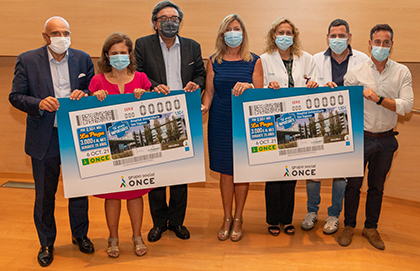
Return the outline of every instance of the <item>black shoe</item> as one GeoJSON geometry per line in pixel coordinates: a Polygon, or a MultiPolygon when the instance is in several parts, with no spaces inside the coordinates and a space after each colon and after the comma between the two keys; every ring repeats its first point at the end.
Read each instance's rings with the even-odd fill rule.
{"type": "Polygon", "coordinates": [[[72,243],[78,245],[80,251],[87,254],[91,254],[94,253],[94,246],[93,244],[87,236],[81,237],[82,238],[77,238],[73,236],[72,239],[72,243]]]}
{"type": "Polygon", "coordinates": [[[38,262],[41,267],[46,267],[50,265],[52,263],[53,259],[53,253],[54,247],[52,246],[42,246],[38,253],[38,262]]]}
{"type": "Polygon", "coordinates": [[[190,234],[188,230],[185,226],[179,225],[177,226],[169,226],[169,230],[173,231],[176,235],[179,238],[185,240],[190,238],[190,234]]]}
{"type": "Polygon", "coordinates": [[[163,226],[165,227],[153,227],[149,232],[148,237],[148,241],[150,242],[154,242],[158,241],[161,237],[162,233],[166,231],[168,229],[167,226],[163,226]]]}

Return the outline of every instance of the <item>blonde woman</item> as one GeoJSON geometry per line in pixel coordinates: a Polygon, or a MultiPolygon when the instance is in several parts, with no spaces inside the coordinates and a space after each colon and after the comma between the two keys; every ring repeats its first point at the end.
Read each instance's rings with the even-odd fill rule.
{"type": "MultiPolygon", "coordinates": [[[[287,18],[280,18],[271,24],[266,37],[265,53],[261,57],[264,76],[264,86],[275,89],[297,87],[302,87],[313,88],[317,87],[315,71],[316,67],[313,58],[309,53],[302,51],[301,40],[300,42],[299,31],[293,23],[287,18]]],[[[292,224],[296,181],[275,181],[266,183],[265,191],[266,199],[266,220],[269,225],[268,230],[271,235],[276,236],[280,235],[280,229],[279,225],[283,225],[284,232],[289,235],[293,235],[296,231],[292,224]]]]}
{"type": "Polygon", "coordinates": [[[230,237],[232,241],[239,241],[242,237],[242,215],[249,187],[249,183],[233,183],[232,126],[232,114],[231,101],[232,95],[239,96],[248,88],[263,88],[263,80],[262,66],[259,57],[249,51],[248,37],[244,23],[240,16],[236,14],[232,14],[224,18],[219,29],[216,40],[216,50],[210,57],[207,67],[206,89],[202,101],[202,111],[204,115],[209,110],[208,134],[210,165],[210,169],[220,173],[220,185],[224,214],[223,224],[218,233],[218,239],[222,241],[226,240],[230,237]],[[235,200],[235,211],[233,216],[233,200],[235,200]]]}

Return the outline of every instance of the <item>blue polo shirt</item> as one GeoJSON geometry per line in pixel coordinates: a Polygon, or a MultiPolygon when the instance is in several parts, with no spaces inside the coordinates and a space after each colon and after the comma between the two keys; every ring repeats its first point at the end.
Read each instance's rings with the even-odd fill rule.
{"type": "Polygon", "coordinates": [[[332,73],[332,81],[336,83],[339,86],[343,86],[344,80],[343,76],[347,73],[349,58],[353,55],[352,53],[352,49],[350,45],[348,45],[349,53],[346,59],[340,65],[331,55],[331,48],[328,48],[324,54],[324,55],[329,56],[330,56],[331,61],[332,73]]]}

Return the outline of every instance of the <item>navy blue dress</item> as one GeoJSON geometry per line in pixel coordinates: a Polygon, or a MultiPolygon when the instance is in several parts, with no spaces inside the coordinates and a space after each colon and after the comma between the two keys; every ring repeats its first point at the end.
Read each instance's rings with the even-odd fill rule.
{"type": "Polygon", "coordinates": [[[252,77],[254,70],[255,64],[259,57],[252,53],[253,60],[249,62],[241,61],[225,61],[224,59],[220,65],[216,60],[213,64],[214,78],[213,77],[214,94],[209,114],[208,129],[209,159],[210,157],[210,169],[223,174],[233,175],[233,157],[232,134],[232,110],[231,106],[232,90],[237,82],[252,83],[252,77]]]}

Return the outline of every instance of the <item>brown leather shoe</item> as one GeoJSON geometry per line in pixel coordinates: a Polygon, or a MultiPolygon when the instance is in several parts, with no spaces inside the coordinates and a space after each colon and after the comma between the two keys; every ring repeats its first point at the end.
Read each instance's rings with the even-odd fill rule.
{"type": "Polygon", "coordinates": [[[343,231],[342,231],[338,237],[338,244],[342,246],[347,246],[351,244],[353,235],[354,235],[354,231],[353,227],[349,226],[346,226],[343,231]]]}
{"type": "Polygon", "coordinates": [[[376,248],[382,250],[386,249],[385,248],[384,242],[382,240],[377,230],[373,228],[365,228],[367,227],[363,228],[362,235],[367,238],[371,245],[376,248]]]}

